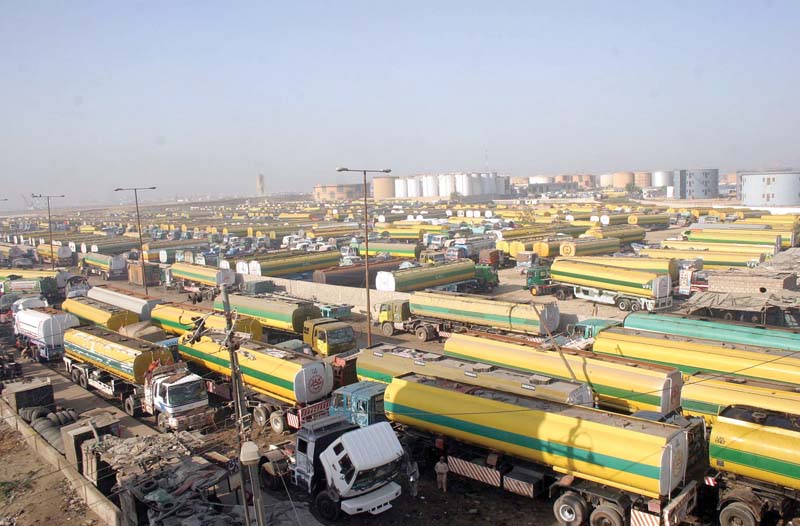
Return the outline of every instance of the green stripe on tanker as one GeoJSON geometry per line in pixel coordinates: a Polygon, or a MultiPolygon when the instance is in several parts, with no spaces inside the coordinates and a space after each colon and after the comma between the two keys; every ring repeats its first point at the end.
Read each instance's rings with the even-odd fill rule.
{"type": "Polygon", "coordinates": [[[261,276],[272,276],[274,277],[286,275],[303,273],[339,265],[340,253],[336,251],[300,253],[294,254],[288,253],[278,258],[270,259],[259,262],[261,276]]]}
{"type": "Polygon", "coordinates": [[[393,243],[370,242],[368,254],[364,243],[358,244],[358,251],[361,256],[369,255],[372,256],[383,253],[387,253],[394,257],[413,259],[418,259],[424,247],[417,244],[393,243]]]}

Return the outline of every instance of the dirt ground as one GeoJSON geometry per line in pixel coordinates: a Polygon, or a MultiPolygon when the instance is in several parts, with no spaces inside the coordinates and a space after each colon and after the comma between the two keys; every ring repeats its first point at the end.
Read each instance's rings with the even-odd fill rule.
{"type": "Polygon", "coordinates": [[[37,457],[20,435],[4,422],[0,422],[0,526],[60,525],[71,524],[82,526],[90,526],[101,524],[96,515],[86,508],[82,500],[77,497],[65,478],[37,457]]]}

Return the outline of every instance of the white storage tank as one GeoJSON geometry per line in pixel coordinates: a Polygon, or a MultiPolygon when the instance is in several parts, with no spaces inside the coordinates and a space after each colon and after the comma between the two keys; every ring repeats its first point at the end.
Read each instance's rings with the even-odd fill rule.
{"type": "Polygon", "coordinates": [[[672,186],[673,180],[672,171],[656,171],[652,173],[652,187],[665,187],[672,186]]]}
{"type": "Polygon", "coordinates": [[[421,197],[421,186],[420,181],[417,177],[412,177],[407,179],[407,197],[412,198],[421,197]]]}
{"type": "Polygon", "coordinates": [[[407,182],[405,178],[396,178],[395,181],[395,198],[406,198],[408,195],[408,189],[407,182]]]}
{"type": "Polygon", "coordinates": [[[613,181],[614,177],[612,173],[608,173],[604,174],[599,175],[599,186],[602,187],[609,187],[613,186],[613,181]]]}

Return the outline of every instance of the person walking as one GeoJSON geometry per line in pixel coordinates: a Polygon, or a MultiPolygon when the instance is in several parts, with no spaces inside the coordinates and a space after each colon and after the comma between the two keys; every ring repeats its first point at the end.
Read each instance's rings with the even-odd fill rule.
{"type": "Polygon", "coordinates": [[[449,467],[446,461],[444,456],[441,456],[439,461],[435,466],[435,471],[437,478],[437,488],[443,491],[443,493],[447,493],[447,476],[449,471],[449,467]]]}

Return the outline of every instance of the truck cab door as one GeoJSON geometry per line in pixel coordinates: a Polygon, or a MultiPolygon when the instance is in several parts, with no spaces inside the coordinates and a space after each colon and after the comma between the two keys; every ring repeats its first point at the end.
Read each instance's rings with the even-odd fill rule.
{"type": "Polygon", "coordinates": [[[302,487],[306,487],[307,491],[310,493],[312,489],[311,484],[314,475],[313,458],[313,443],[309,443],[306,439],[298,437],[295,454],[295,464],[294,468],[295,484],[302,487]]]}
{"type": "Polygon", "coordinates": [[[323,356],[329,356],[329,347],[327,341],[327,332],[324,328],[320,327],[315,329],[314,340],[315,345],[313,347],[315,351],[319,354],[323,356]]]}

